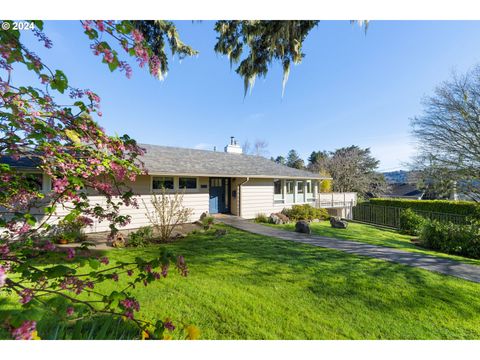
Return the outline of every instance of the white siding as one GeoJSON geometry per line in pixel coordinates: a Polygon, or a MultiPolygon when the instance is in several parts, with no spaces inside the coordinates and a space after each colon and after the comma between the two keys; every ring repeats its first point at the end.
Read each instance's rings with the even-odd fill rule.
{"type": "Polygon", "coordinates": [[[241,186],[240,203],[241,217],[248,219],[255,218],[256,215],[260,213],[268,215],[273,212],[273,202],[274,194],[273,179],[263,179],[253,178],[243,185],[241,186]]]}

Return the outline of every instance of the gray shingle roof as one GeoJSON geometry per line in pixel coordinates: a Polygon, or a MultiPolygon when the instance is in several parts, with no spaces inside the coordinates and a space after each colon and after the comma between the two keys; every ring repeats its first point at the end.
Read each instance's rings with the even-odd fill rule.
{"type": "Polygon", "coordinates": [[[300,178],[321,179],[325,177],[308,171],[294,169],[283,165],[278,164],[266,158],[258,156],[182,148],[142,144],[140,146],[146,149],[146,154],[141,159],[149,173],[153,175],[180,175],[242,177],[285,178],[300,178]]]}

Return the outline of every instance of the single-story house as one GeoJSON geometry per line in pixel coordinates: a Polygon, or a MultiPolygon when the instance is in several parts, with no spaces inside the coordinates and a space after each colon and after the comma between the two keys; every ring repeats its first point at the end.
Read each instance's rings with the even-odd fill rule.
{"type": "Polygon", "coordinates": [[[414,200],[420,200],[425,196],[425,191],[418,188],[415,184],[407,183],[394,183],[389,185],[389,191],[382,197],[389,198],[409,199],[414,200]]]}
{"type": "MultiPolygon", "coordinates": [[[[295,169],[282,165],[263,157],[243,154],[240,147],[233,138],[223,152],[142,144],[147,152],[141,158],[149,174],[136,177],[136,181],[130,184],[134,193],[140,196],[138,209],[127,207],[120,209],[122,213],[129,214],[133,219],[126,228],[136,228],[150,224],[145,212],[152,211],[151,194],[160,192],[163,187],[170,193],[179,192],[183,194],[183,205],[193,210],[190,221],[194,222],[199,219],[202,213],[216,214],[221,213],[235,215],[250,220],[260,213],[268,215],[296,204],[310,204],[314,206],[328,208],[331,214],[347,218],[351,218],[351,209],[356,203],[356,193],[319,193],[320,182],[326,178],[308,171],[295,169]]],[[[50,179],[46,175],[38,173],[39,186],[47,193],[51,188],[50,179]]],[[[108,224],[104,222],[95,222],[88,232],[108,231],[108,224]]],[[[91,204],[102,203],[102,196],[91,195],[90,200],[91,204]]],[[[16,164],[18,168],[22,168],[26,171],[35,172],[35,169],[27,164],[16,164]]],[[[62,217],[62,210],[57,210],[56,218],[62,217]]]]}

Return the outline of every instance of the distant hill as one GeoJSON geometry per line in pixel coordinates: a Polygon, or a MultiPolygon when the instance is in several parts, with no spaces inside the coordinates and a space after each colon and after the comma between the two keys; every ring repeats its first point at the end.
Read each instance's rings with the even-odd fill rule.
{"type": "Polygon", "coordinates": [[[387,183],[391,184],[406,183],[408,182],[409,172],[404,170],[397,170],[399,171],[384,172],[383,174],[387,183]]]}

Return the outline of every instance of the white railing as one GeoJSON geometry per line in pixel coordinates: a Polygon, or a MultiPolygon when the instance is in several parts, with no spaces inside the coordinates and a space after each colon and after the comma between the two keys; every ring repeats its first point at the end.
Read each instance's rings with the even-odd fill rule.
{"type": "Polygon", "coordinates": [[[319,193],[317,198],[315,202],[315,206],[319,208],[337,208],[352,207],[356,205],[357,201],[357,194],[353,192],[346,193],[319,193]]]}

